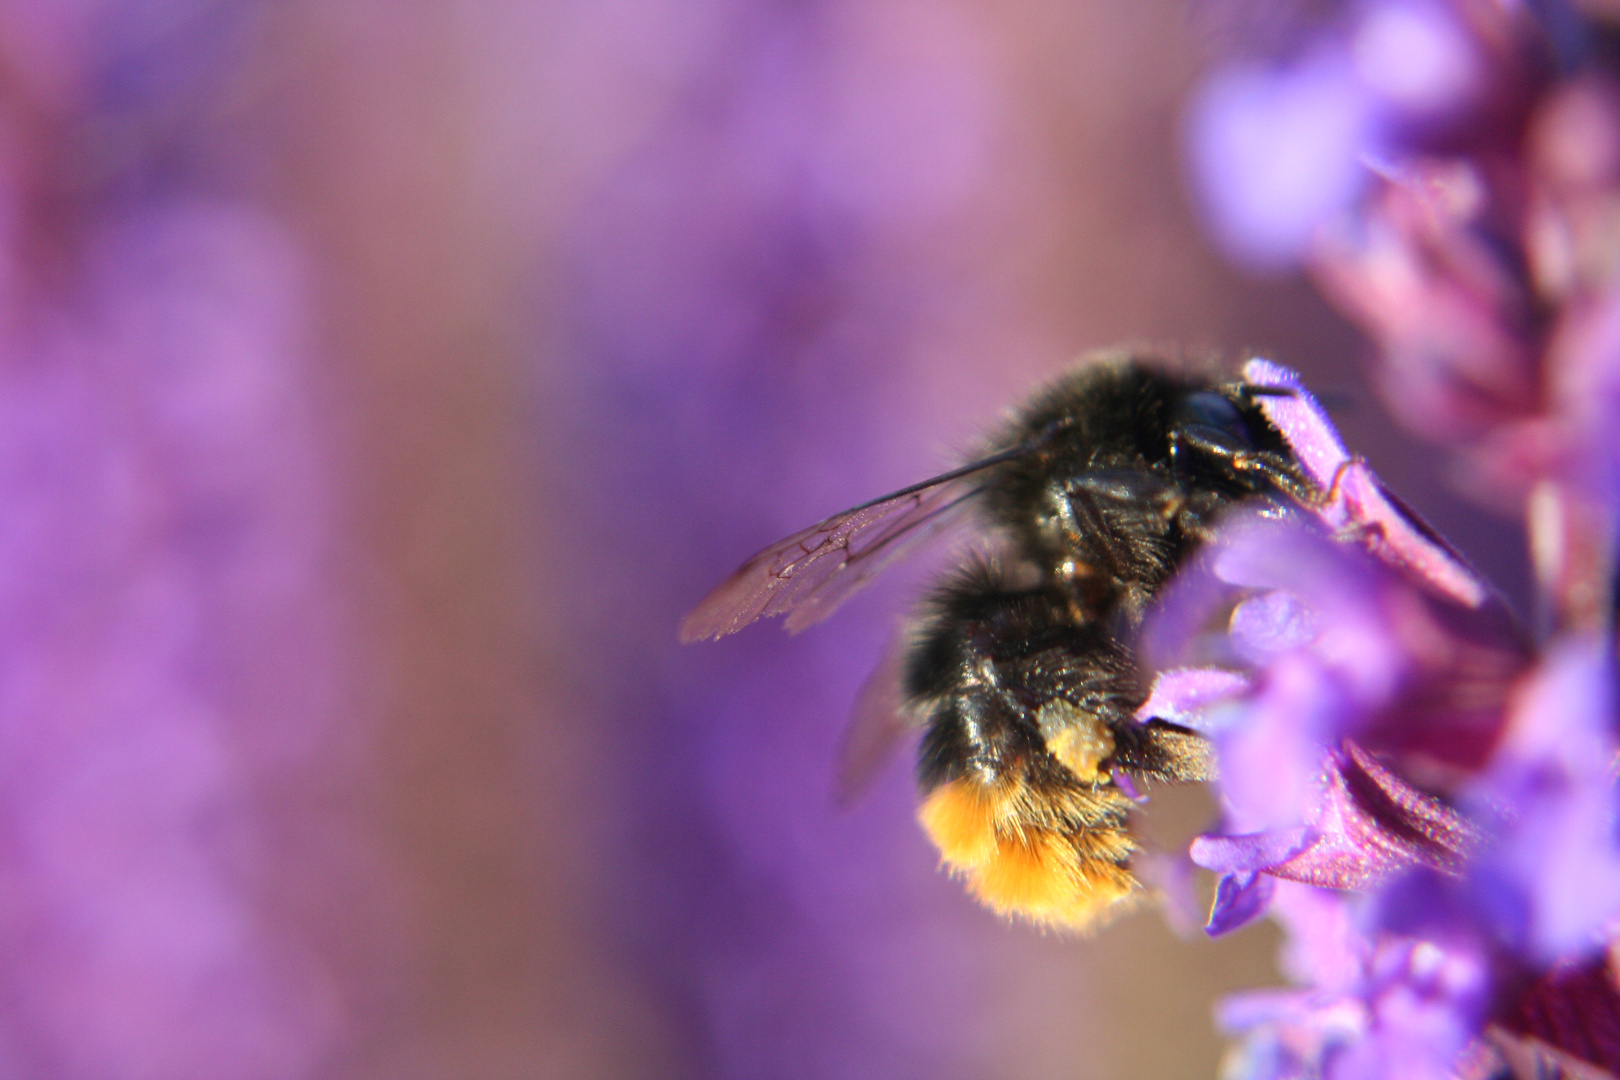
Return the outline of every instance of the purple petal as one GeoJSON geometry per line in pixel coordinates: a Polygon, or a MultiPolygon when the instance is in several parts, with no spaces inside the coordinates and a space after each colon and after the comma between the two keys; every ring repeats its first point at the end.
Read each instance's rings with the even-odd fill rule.
{"type": "Polygon", "coordinates": [[[1222,1075],[1257,1080],[1320,1080],[1323,1074],[1322,1064],[1341,1048],[1364,1039],[1370,1021],[1365,1003],[1347,995],[1330,995],[1309,991],[1263,990],[1231,995],[1216,1005],[1216,1024],[1226,1032],[1247,1034],[1236,1055],[1223,1064],[1222,1075]]]}
{"type": "Polygon", "coordinates": [[[1354,716],[1343,690],[1329,674],[1308,658],[1291,654],[1272,665],[1261,688],[1248,702],[1240,721],[1223,725],[1216,738],[1222,801],[1229,829],[1234,832],[1260,832],[1303,825],[1320,797],[1320,773],[1326,753],[1325,737],[1342,729],[1354,716]]]}
{"type": "Polygon", "coordinates": [[[1466,853],[1476,844],[1476,830],[1467,820],[1435,798],[1421,794],[1379,765],[1357,746],[1347,742],[1343,753],[1333,756],[1323,798],[1311,814],[1309,825],[1234,836],[1206,835],[1195,838],[1189,851],[1194,862],[1218,873],[1237,874],[1262,871],[1287,880],[1336,889],[1367,888],[1417,865],[1459,875],[1466,853]]]}
{"type": "Polygon", "coordinates": [[[1290,369],[1257,357],[1248,361],[1243,368],[1244,381],[1256,386],[1290,390],[1290,394],[1260,398],[1260,407],[1269,422],[1278,429],[1312,479],[1324,490],[1330,488],[1340,468],[1351,459],[1328,414],[1305,388],[1297,373],[1290,369]]]}
{"type": "Polygon", "coordinates": [[[1333,530],[1355,529],[1366,537],[1368,549],[1387,562],[1405,570],[1467,606],[1476,607],[1485,601],[1489,591],[1460,555],[1412,510],[1389,493],[1362,459],[1350,457],[1327,414],[1291,370],[1262,359],[1252,359],[1243,367],[1245,380],[1254,385],[1291,390],[1290,395],[1261,398],[1260,406],[1269,421],[1280,431],[1311,478],[1330,495],[1327,502],[1318,512],[1333,530]]]}
{"type": "Polygon", "coordinates": [[[1270,1030],[1262,1028],[1229,1049],[1222,1060],[1221,1073],[1223,1080],[1307,1080],[1311,1071],[1290,1052],[1270,1030]]]}
{"type": "Polygon", "coordinates": [[[1406,571],[1410,577],[1430,585],[1441,594],[1474,609],[1489,599],[1490,590],[1459,554],[1424,521],[1385,488],[1362,459],[1355,459],[1345,466],[1335,484],[1322,515],[1332,526],[1357,530],[1368,550],[1385,562],[1406,571]]]}
{"type": "Polygon", "coordinates": [[[1374,569],[1350,546],[1337,543],[1304,521],[1293,519],[1281,520],[1257,510],[1232,515],[1223,525],[1213,553],[1213,571],[1223,582],[1254,590],[1290,589],[1309,602],[1338,592],[1352,599],[1367,595],[1363,583],[1374,569]],[[1355,580],[1344,581],[1347,574],[1355,580]]]}
{"type": "Polygon", "coordinates": [[[1303,996],[1298,991],[1283,989],[1264,989],[1233,994],[1223,999],[1216,1007],[1216,1023],[1223,1030],[1229,1032],[1241,1032],[1263,1024],[1273,1024],[1298,1019],[1302,1013],[1303,996]]]}
{"type": "Polygon", "coordinates": [[[1476,829],[1458,813],[1430,796],[1423,795],[1377,764],[1356,745],[1347,743],[1343,752],[1333,757],[1322,799],[1312,810],[1307,825],[1240,835],[1205,835],[1194,839],[1189,852],[1195,863],[1217,872],[1229,874],[1263,872],[1296,882],[1337,889],[1366,889],[1417,865],[1459,875],[1465,855],[1476,844],[1476,829]]]}
{"type": "Polygon", "coordinates": [[[1163,899],[1161,909],[1171,931],[1184,940],[1193,939],[1205,922],[1202,900],[1197,893],[1197,868],[1187,856],[1144,850],[1133,857],[1132,866],[1138,878],[1163,899]]]}
{"type": "Polygon", "coordinates": [[[1602,945],[1606,929],[1620,916],[1620,848],[1615,835],[1617,804],[1613,770],[1619,748],[1614,731],[1615,702],[1614,667],[1606,647],[1595,640],[1573,640],[1557,645],[1523,689],[1491,768],[1468,793],[1471,803],[1503,819],[1498,843],[1481,860],[1479,888],[1519,897],[1528,915],[1526,952],[1541,964],[1586,953],[1602,945]]]}
{"type": "MultiPolygon", "coordinates": [[[[1221,1003],[1216,1016],[1223,1029],[1247,1032],[1249,1047],[1282,1052],[1258,1055],[1259,1062],[1282,1061],[1294,1070],[1286,1075],[1332,1080],[1451,1079],[1460,1054],[1480,1032],[1492,995],[1491,952],[1469,926],[1458,932],[1444,921],[1421,921],[1412,933],[1392,932],[1352,918],[1355,901],[1346,894],[1287,882],[1278,882],[1270,910],[1289,932],[1280,966],[1308,989],[1237,995],[1221,1003]]],[[[1445,909],[1445,888],[1426,890],[1445,909]]]]}
{"type": "Polygon", "coordinates": [[[1316,277],[1330,301],[1366,331],[1382,349],[1384,394],[1398,420],[1430,440],[1473,440],[1490,428],[1531,411],[1540,395],[1535,366],[1520,327],[1530,314],[1512,269],[1482,236],[1475,218],[1487,182],[1471,162],[1418,163],[1409,160],[1381,176],[1377,191],[1355,226],[1324,232],[1312,255],[1316,277]]]}
{"type": "Polygon", "coordinates": [[[1192,861],[1202,867],[1228,876],[1266,870],[1293,858],[1316,841],[1316,833],[1307,827],[1300,826],[1296,828],[1233,836],[1206,834],[1194,839],[1188,850],[1192,861]]]}
{"type": "Polygon", "coordinates": [[[1300,521],[1279,521],[1253,513],[1238,516],[1227,524],[1212,559],[1215,574],[1229,583],[1253,589],[1287,590],[1309,610],[1317,632],[1307,653],[1365,710],[1384,703],[1394,693],[1410,663],[1399,634],[1392,632],[1391,617],[1402,603],[1401,586],[1385,569],[1352,546],[1337,543],[1300,521]]]}
{"type": "Polygon", "coordinates": [[[1342,993],[1351,991],[1362,976],[1371,947],[1356,908],[1359,896],[1279,879],[1270,915],[1285,928],[1286,938],[1277,960],[1280,971],[1294,983],[1314,987],[1321,993],[1342,993]]]}
{"type": "Polygon", "coordinates": [[[1136,720],[1144,722],[1155,717],[1202,731],[1211,730],[1206,714],[1211,708],[1231,701],[1245,694],[1250,688],[1250,680],[1239,673],[1217,668],[1196,668],[1161,672],[1156,678],[1149,698],[1135,713],[1136,720]]]}
{"type": "Polygon", "coordinates": [[[1234,611],[1230,621],[1230,632],[1235,650],[1246,660],[1261,667],[1274,656],[1308,644],[1316,635],[1315,620],[1311,612],[1296,595],[1286,590],[1273,590],[1244,602],[1234,611]]]}
{"type": "Polygon", "coordinates": [[[1238,872],[1225,874],[1219,881],[1211,911],[1205,930],[1210,937],[1218,937],[1247,925],[1265,913],[1276,887],[1275,879],[1257,872],[1238,872]]]}
{"type": "Polygon", "coordinates": [[[1334,53],[1322,53],[1289,70],[1230,68],[1208,81],[1192,104],[1188,126],[1189,150],[1202,206],[1216,236],[1235,260],[1254,269],[1280,269],[1303,256],[1319,224],[1351,203],[1368,178],[1359,158],[1374,129],[1371,104],[1347,62],[1334,53]]]}
{"type": "Polygon", "coordinates": [[[1161,591],[1148,615],[1138,643],[1143,665],[1148,670],[1166,671],[1179,668],[1204,669],[1234,667],[1241,661],[1229,647],[1226,624],[1232,608],[1242,597],[1242,591],[1213,574],[1209,558],[1200,558],[1197,562],[1182,571],[1161,591]]]}
{"type": "Polygon", "coordinates": [[[1466,855],[1477,845],[1477,830],[1460,814],[1432,796],[1424,795],[1378,764],[1358,746],[1348,741],[1330,764],[1326,794],[1310,822],[1317,834],[1314,843],[1297,855],[1267,869],[1280,878],[1336,889],[1365,889],[1416,866],[1425,866],[1450,874],[1461,874],[1466,855]]]}
{"type": "Polygon", "coordinates": [[[1421,2],[1386,2],[1371,7],[1355,29],[1352,45],[1353,63],[1362,82],[1392,109],[1419,115],[1451,112],[1469,103],[1480,91],[1484,76],[1481,53],[1447,5],[1421,2]]]}
{"type": "Polygon", "coordinates": [[[1375,959],[1371,982],[1364,992],[1369,1008],[1370,1029],[1364,1038],[1343,1046],[1325,1065],[1322,1080],[1454,1080],[1456,1061],[1482,1026],[1490,985],[1485,957],[1472,950],[1446,948],[1428,941],[1386,943],[1375,959]]]}

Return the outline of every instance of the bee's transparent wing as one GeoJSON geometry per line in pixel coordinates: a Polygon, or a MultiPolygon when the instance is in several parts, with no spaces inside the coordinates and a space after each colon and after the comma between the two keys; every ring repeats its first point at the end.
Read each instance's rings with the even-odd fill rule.
{"type": "Polygon", "coordinates": [[[762,617],[787,614],[786,629],[793,634],[825,618],[892,561],[957,520],[984,485],[983,470],[1028,453],[1039,443],[1034,440],[834,516],[774,543],[748,560],[684,618],[679,629],[679,640],[688,643],[732,634],[762,617]]]}
{"type": "Polygon", "coordinates": [[[907,733],[918,725],[905,706],[902,686],[907,642],[902,631],[889,645],[881,662],[859,691],[840,745],[838,771],[834,792],[835,802],[841,808],[849,808],[869,790],[893,756],[907,733]]]}

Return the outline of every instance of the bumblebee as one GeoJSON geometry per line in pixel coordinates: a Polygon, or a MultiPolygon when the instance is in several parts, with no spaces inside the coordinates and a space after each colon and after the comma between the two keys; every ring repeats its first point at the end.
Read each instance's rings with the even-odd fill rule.
{"type": "Polygon", "coordinates": [[[681,623],[680,638],[688,642],[727,635],[763,616],[783,614],[792,633],[819,621],[891,561],[947,527],[974,522],[993,552],[973,556],[934,589],[897,659],[898,699],[878,709],[880,723],[921,726],[919,819],[947,865],[987,907],[1049,927],[1086,930],[1118,912],[1142,891],[1130,863],[1137,846],[1127,827],[1138,779],[1180,783],[1210,778],[1213,760],[1203,736],[1165,720],[1135,715],[1148,695],[1133,655],[1132,640],[1153,597],[1212,534],[1216,518],[1240,500],[1306,505],[1321,498],[1260,403],[1281,390],[1182,372],[1149,358],[1124,356],[1083,364],[1033,396],[967,465],[831,517],[762,550],[707,596],[681,623]]]}

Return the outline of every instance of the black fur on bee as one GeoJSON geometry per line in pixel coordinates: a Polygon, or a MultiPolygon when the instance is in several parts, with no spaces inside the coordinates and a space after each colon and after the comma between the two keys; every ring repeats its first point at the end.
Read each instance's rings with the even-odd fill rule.
{"type": "Polygon", "coordinates": [[[1208,764],[1201,753],[1187,751],[1203,741],[1179,726],[1159,720],[1138,723],[1133,716],[1143,697],[1131,658],[1114,630],[1076,605],[1063,589],[1050,586],[1018,587],[994,562],[976,559],[940,587],[929,603],[904,671],[903,692],[913,711],[930,717],[919,754],[918,779],[924,793],[968,775],[983,784],[1017,771],[1021,782],[1041,788],[1099,787],[1095,776],[1084,778],[1054,755],[1049,746],[1066,738],[1076,716],[1092,718],[1106,728],[1113,748],[1107,762],[1143,776],[1168,781],[1205,779],[1208,764]]]}
{"type": "Polygon", "coordinates": [[[1307,502],[1312,491],[1280,434],[1265,419],[1253,388],[1241,383],[1219,383],[1138,362],[1082,366],[1037,395],[992,442],[992,454],[1023,445],[1033,449],[998,466],[984,486],[983,511],[991,527],[1011,536],[1019,555],[1055,580],[1066,581],[1093,611],[1138,611],[1210,531],[1214,517],[1237,500],[1276,493],[1307,502]]]}

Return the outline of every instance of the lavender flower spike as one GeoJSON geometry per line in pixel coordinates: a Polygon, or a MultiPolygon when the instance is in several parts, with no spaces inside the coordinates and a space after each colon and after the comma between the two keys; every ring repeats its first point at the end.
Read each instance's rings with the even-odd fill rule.
{"type": "Polygon", "coordinates": [[[1201,564],[1166,592],[1145,645],[1162,678],[1150,701],[1216,742],[1223,823],[1192,844],[1191,858],[1222,875],[1208,929],[1225,933],[1267,909],[1288,931],[1282,966],[1298,988],[1239,996],[1220,1006],[1221,1024],[1244,1040],[1227,1073],[1257,1079],[1620,1077],[1620,692],[1616,683],[1616,571],[1620,556],[1620,231],[1620,24],[1597,4],[1499,4],[1454,0],[1367,0],[1294,37],[1291,58],[1231,64],[1214,77],[1192,111],[1190,150],[1214,233],[1242,263],[1299,263],[1376,345],[1380,382],[1395,417],[1454,453],[1454,474],[1480,502],[1524,518],[1543,640],[1532,646],[1494,590],[1351,455],[1290,371],[1254,360],[1246,378],[1290,391],[1262,404],[1324,496],[1294,521],[1229,521],[1201,564]],[[1301,139],[1251,138],[1293,130],[1301,139]]]}
{"type": "Polygon", "coordinates": [[[1511,686],[1529,659],[1523,640],[1496,596],[1443,541],[1387,493],[1365,464],[1349,455],[1327,417],[1288,370],[1258,359],[1244,370],[1250,381],[1292,391],[1266,401],[1268,412],[1325,495],[1312,516],[1243,515],[1228,521],[1196,570],[1172,588],[1149,626],[1150,653],[1163,671],[1140,715],[1170,718],[1211,735],[1217,747],[1225,828],[1194,841],[1192,860],[1223,875],[1208,927],[1211,933],[1228,932],[1264,912],[1266,893],[1257,875],[1338,889],[1370,889],[1418,866],[1460,876],[1479,830],[1448,801],[1446,786],[1426,792],[1407,777],[1460,776],[1484,760],[1497,737],[1511,686]],[[1225,613],[1226,635],[1213,639],[1203,630],[1225,613]]]}

